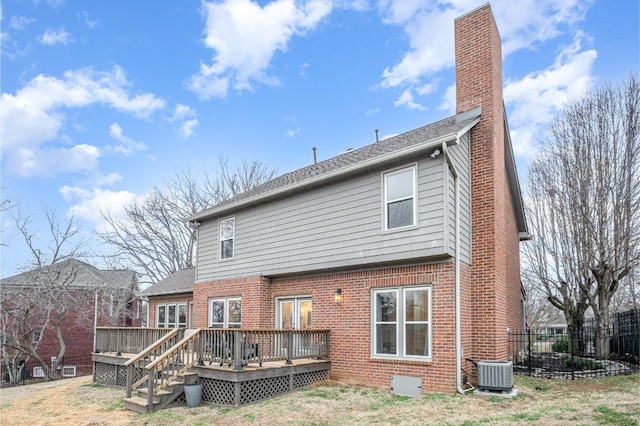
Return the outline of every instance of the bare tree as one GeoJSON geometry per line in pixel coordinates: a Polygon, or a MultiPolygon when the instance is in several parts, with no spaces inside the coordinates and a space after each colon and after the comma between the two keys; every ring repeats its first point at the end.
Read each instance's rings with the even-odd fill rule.
{"type": "MultiPolygon", "coordinates": [[[[632,280],[624,280],[640,262],[640,84],[633,73],[621,88],[605,85],[591,92],[581,99],[569,102],[549,127],[549,137],[543,144],[541,157],[535,161],[531,169],[530,183],[539,200],[533,215],[534,226],[540,227],[539,241],[532,249],[539,252],[535,257],[527,256],[532,268],[539,271],[550,270],[555,272],[556,287],[549,292],[549,300],[553,302],[555,292],[573,301],[574,307],[583,306],[585,300],[592,307],[596,323],[596,356],[605,357],[608,353],[608,342],[602,337],[609,325],[611,300],[621,285],[632,280]],[[542,217],[536,224],[536,213],[542,217]],[[572,291],[564,291],[564,284],[572,291]]],[[[568,311],[567,307],[558,303],[557,307],[568,311]]]]}
{"type": "Polygon", "coordinates": [[[32,230],[33,223],[32,216],[26,215],[19,207],[12,216],[19,233],[23,238],[32,256],[27,268],[35,270],[25,282],[13,283],[3,281],[1,292],[2,300],[0,319],[2,331],[2,354],[7,368],[15,372],[16,360],[33,357],[38,361],[47,377],[51,377],[48,363],[38,355],[39,339],[48,328],[55,331],[58,343],[58,360],[65,356],[66,346],[64,337],[63,322],[68,312],[90,302],[76,295],[72,290],[78,271],[74,263],[63,262],[83,255],[87,240],[82,237],[71,216],[68,221],[61,223],[53,210],[45,207],[44,212],[48,223],[47,234],[50,240],[40,246],[40,234],[32,230]]]}
{"type": "Polygon", "coordinates": [[[220,158],[217,175],[206,173],[199,175],[190,171],[175,175],[174,179],[164,188],[155,188],[143,198],[125,207],[123,214],[115,215],[108,211],[103,212],[103,217],[108,224],[109,230],[100,234],[101,239],[115,251],[111,256],[115,261],[133,266],[140,274],[140,282],[147,284],[154,283],[179,270],[194,266],[197,231],[186,222],[187,218],[235,195],[259,185],[275,176],[275,171],[260,161],[244,161],[241,165],[231,168],[226,159],[220,158]]]}
{"type": "Polygon", "coordinates": [[[581,231],[570,224],[571,207],[563,197],[558,195],[556,188],[563,185],[562,178],[553,167],[553,162],[545,161],[544,157],[532,163],[529,174],[529,185],[527,205],[527,216],[534,239],[522,247],[526,263],[522,273],[526,276],[524,282],[528,284],[527,293],[543,293],[551,305],[563,312],[569,329],[575,333],[581,333],[585,312],[588,306],[588,297],[584,289],[591,285],[592,279],[587,271],[579,266],[583,251],[574,243],[581,231]]]}

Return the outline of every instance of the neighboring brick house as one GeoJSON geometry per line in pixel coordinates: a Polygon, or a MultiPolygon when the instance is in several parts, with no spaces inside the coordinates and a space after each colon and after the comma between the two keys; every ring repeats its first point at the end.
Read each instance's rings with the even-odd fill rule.
{"type": "Polygon", "coordinates": [[[187,328],[191,328],[192,321],[193,301],[193,287],[195,280],[195,268],[187,268],[172,274],[148,288],[137,294],[148,301],[147,318],[148,327],[167,328],[173,328],[178,327],[187,328]]]}
{"type": "Polygon", "coordinates": [[[6,278],[0,281],[2,289],[2,349],[4,357],[14,358],[17,353],[23,353],[18,358],[26,357],[29,346],[45,362],[58,357],[63,351],[65,359],[91,355],[94,345],[94,325],[103,326],[140,326],[140,307],[135,294],[138,285],[135,272],[126,270],[99,270],[93,266],[75,259],[69,259],[64,261],[6,278]],[[59,330],[65,347],[61,352],[61,345],[57,335],[59,330]]]}
{"type": "Polygon", "coordinates": [[[507,330],[522,331],[524,318],[520,277],[519,242],[529,238],[502,96],[501,41],[489,4],[455,20],[456,115],[388,139],[340,155],[281,176],[188,219],[198,230],[198,250],[193,293],[193,327],[292,328],[331,329],[331,377],[339,380],[388,387],[392,374],[422,379],[423,392],[462,390],[464,371],[473,372],[472,360],[508,360],[507,330]]]}

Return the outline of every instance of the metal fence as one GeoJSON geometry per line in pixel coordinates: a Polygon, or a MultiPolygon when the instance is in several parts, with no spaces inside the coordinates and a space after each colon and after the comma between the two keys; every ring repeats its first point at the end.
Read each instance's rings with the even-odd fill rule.
{"type": "Polygon", "coordinates": [[[595,378],[613,375],[628,374],[640,371],[640,328],[638,311],[631,310],[611,317],[610,327],[598,335],[594,321],[586,320],[579,332],[553,334],[529,332],[525,334],[509,333],[509,341],[510,355],[514,365],[514,372],[536,377],[574,379],[581,378],[595,378]],[[596,348],[601,348],[599,354],[596,348]]]}
{"type": "Polygon", "coordinates": [[[93,365],[91,353],[86,355],[73,357],[65,357],[59,360],[52,359],[47,364],[45,369],[38,361],[32,358],[26,362],[23,360],[13,364],[9,364],[3,361],[1,365],[2,374],[1,385],[3,388],[8,387],[24,385],[48,381],[65,379],[93,374],[93,365]]]}

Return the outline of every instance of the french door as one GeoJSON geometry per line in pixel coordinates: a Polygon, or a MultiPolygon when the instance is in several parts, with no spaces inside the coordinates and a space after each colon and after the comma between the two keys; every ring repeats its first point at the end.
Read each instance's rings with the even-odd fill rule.
{"type": "MultiPolygon", "coordinates": [[[[277,304],[277,328],[288,330],[303,330],[312,327],[312,301],[310,297],[293,297],[295,298],[278,299],[277,304]]],[[[310,337],[305,335],[300,336],[296,335],[293,340],[293,357],[300,356],[304,356],[309,349],[310,337]]],[[[285,349],[287,345],[286,339],[282,339],[280,342],[281,349],[285,349]]]]}

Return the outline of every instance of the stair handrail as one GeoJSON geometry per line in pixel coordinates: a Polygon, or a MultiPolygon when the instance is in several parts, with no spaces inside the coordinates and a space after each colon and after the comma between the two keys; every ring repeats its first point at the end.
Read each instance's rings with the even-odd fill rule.
{"type": "Polygon", "coordinates": [[[125,362],[124,366],[127,367],[132,364],[139,361],[145,357],[167,341],[174,337],[178,333],[178,329],[176,328],[158,340],[138,354],[132,358],[125,362]]]}
{"type": "Polygon", "coordinates": [[[193,345],[194,351],[184,351],[183,356],[181,360],[182,366],[178,371],[172,373],[170,377],[166,378],[162,377],[163,370],[168,364],[172,357],[198,339],[201,329],[198,328],[184,338],[166,351],[158,358],[144,367],[148,374],[136,383],[140,383],[148,382],[148,404],[151,406],[154,394],[166,387],[176,378],[198,362],[200,357],[195,345],[193,345]],[[160,384],[156,386],[156,380],[160,380],[160,384]]]}

